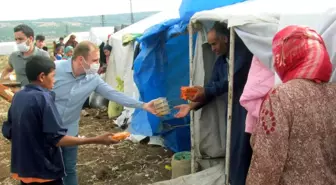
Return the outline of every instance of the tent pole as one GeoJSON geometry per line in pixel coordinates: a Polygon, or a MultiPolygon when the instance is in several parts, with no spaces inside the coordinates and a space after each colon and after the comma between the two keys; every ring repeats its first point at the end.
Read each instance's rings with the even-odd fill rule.
{"type": "MultiPolygon", "coordinates": [[[[195,173],[196,171],[196,165],[195,144],[194,125],[194,113],[192,110],[190,113],[190,123],[191,147],[191,173],[195,173]]],[[[193,49],[192,51],[193,45],[193,32],[192,23],[190,22],[188,26],[189,36],[189,63],[190,81],[190,86],[193,86],[193,49]]]]}
{"type": "Polygon", "coordinates": [[[228,91],[228,99],[227,118],[227,134],[226,143],[225,172],[225,185],[229,185],[230,165],[230,154],[231,134],[232,114],[233,95],[234,67],[234,60],[235,36],[234,27],[230,27],[230,38],[229,63],[229,67],[228,80],[229,84],[228,91]]]}

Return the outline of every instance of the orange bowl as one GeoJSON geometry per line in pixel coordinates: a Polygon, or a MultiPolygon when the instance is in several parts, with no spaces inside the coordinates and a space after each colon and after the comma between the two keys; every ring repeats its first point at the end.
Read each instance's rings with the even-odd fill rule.
{"type": "Polygon", "coordinates": [[[198,91],[198,89],[194,87],[188,87],[184,86],[186,87],[181,87],[181,99],[188,100],[189,100],[193,97],[195,96],[198,91]]]}

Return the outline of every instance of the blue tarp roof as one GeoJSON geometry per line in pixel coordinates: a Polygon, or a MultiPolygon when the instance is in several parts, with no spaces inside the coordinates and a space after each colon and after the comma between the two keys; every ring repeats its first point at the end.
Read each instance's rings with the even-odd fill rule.
{"type": "MultiPolygon", "coordinates": [[[[134,80],[139,90],[140,100],[147,102],[159,97],[166,97],[172,107],[186,102],[180,99],[180,86],[189,86],[189,37],[186,33],[175,37],[170,36],[181,33],[185,31],[190,19],[194,13],[205,10],[208,10],[244,1],[246,0],[183,0],[179,10],[180,18],[166,21],[160,24],[155,25],[145,31],[142,37],[136,39],[140,44],[141,51],[134,61],[134,80]]],[[[181,119],[175,119],[173,110],[172,114],[163,118],[159,118],[142,110],[136,110],[133,116],[130,131],[135,134],[150,136],[159,134],[164,136],[166,146],[176,152],[190,150],[189,123],[189,118],[181,119]],[[185,124],[185,128],[180,126],[185,124]]]]}
{"type": "Polygon", "coordinates": [[[182,2],[179,9],[179,13],[180,15],[181,21],[185,22],[189,22],[190,18],[197,12],[203,11],[206,10],[210,10],[215,8],[222,7],[233,4],[246,1],[247,0],[182,0],[182,2]]]}
{"type": "Polygon", "coordinates": [[[141,42],[146,42],[146,39],[151,36],[159,33],[164,31],[168,33],[167,36],[183,32],[187,26],[189,22],[191,17],[196,13],[202,11],[209,10],[230,5],[237,3],[247,1],[245,0],[182,0],[179,10],[180,18],[171,20],[169,20],[160,24],[155,25],[146,30],[142,37],[140,39],[141,42]]]}

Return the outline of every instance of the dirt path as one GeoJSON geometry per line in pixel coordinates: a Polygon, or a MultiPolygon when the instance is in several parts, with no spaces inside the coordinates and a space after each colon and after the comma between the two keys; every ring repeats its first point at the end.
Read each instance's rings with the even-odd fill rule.
{"type": "MultiPolygon", "coordinates": [[[[136,144],[126,141],[109,147],[93,145],[81,146],[79,150],[78,172],[80,185],[142,185],[163,180],[166,180],[170,178],[170,171],[165,169],[165,165],[170,163],[171,152],[168,151],[160,147],[156,147],[140,144],[136,144]]],[[[82,117],[80,125],[80,134],[87,137],[103,133],[106,131],[115,132],[120,131],[114,127],[111,120],[107,119],[107,116],[104,114],[99,116],[99,119],[93,116],[82,117]]],[[[2,137],[0,133],[0,185],[15,185],[18,183],[9,178],[10,150],[10,143],[2,137]]],[[[2,100],[0,100],[0,125],[1,127],[9,105],[2,100]]],[[[96,110],[88,110],[91,115],[95,115],[96,110]]]]}

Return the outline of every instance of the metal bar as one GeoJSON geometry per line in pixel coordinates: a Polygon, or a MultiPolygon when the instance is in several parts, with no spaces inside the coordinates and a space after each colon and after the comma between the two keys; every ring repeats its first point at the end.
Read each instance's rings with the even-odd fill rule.
{"type": "Polygon", "coordinates": [[[229,81],[228,90],[228,99],[227,118],[227,131],[226,146],[225,165],[225,185],[229,185],[230,165],[230,153],[231,135],[232,115],[233,94],[234,72],[234,60],[235,36],[234,27],[230,27],[230,41],[229,60],[229,64],[228,83],[229,81]]]}
{"type": "MultiPolygon", "coordinates": [[[[191,173],[196,173],[197,166],[196,165],[196,161],[195,146],[195,142],[194,117],[194,113],[192,110],[190,113],[190,126],[191,144],[191,173]]],[[[192,23],[190,22],[188,26],[189,36],[189,61],[190,67],[189,65],[190,79],[190,85],[192,88],[193,84],[193,45],[193,32],[192,23]]]]}
{"type": "Polygon", "coordinates": [[[101,26],[104,27],[105,27],[105,15],[101,15],[101,26]]]}
{"type": "Polygon", "coordinates": [[[135,20],[134,22],[134,18],[133,9],[132,0],[130,0],[130,12],[131,20],[131,24],[134,24],[135,20]]]}

